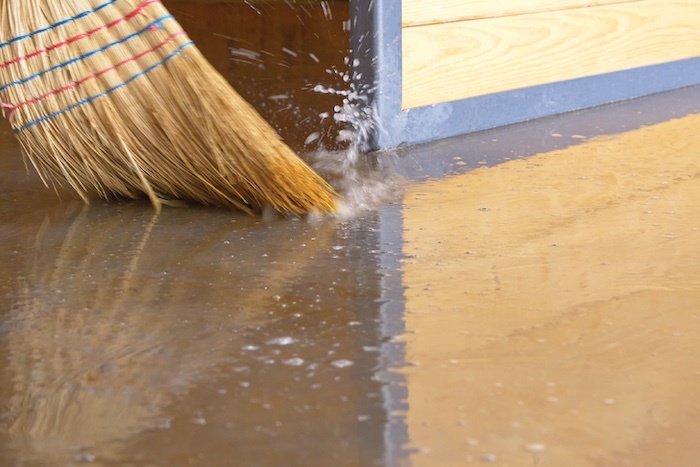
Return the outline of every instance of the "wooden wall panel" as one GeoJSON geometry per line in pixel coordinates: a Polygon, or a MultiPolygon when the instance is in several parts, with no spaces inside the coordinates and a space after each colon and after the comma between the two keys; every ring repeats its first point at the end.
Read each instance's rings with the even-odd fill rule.
{"type": "Polygon", "coordinates": [[[489,18],[522,14],[578,8],[610,4],[631,3],[647,0],[429,0],[403,0],[402,7],[402,22],[404,27],[485,18],[489,18]]]}
{"type": "Polygon", "coordinates": [[[403,87],[402,108],[406,109],[600,74],[700,56],[700,0],[647,0],[582,8],[403,28],[403,87]]]}

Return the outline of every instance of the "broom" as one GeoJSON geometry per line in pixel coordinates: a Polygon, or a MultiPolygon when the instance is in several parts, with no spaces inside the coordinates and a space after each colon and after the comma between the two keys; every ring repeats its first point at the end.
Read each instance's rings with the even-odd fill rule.
{"type": "Polygon", "coordinates": [[[235,207],[254,215],[268,205],[285,214],[324,213],[335,211],[336,195],[332,188],[286,145],[267,122],[211,66],[159,0],[0,0],[0,101],[25,154],[47,186],[70,185],[87,203],[92,197],[137,199],[147,195],[157,210],[166,199],[188,200],[207,205],[235,207]]]}

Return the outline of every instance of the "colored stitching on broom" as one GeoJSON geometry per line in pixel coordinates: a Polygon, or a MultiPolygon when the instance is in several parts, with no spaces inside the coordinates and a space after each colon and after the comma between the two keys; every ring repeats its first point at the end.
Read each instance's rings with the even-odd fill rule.
{"type": "Polygon", "coordinates": [[[92,56],[105,51],[117,45],[120,45],[151,30],[152,27],[158,25],[163,21],[167,19],[173,19],[173,15],[166,15],[157,19],[142,29],[119,40],[108,44],[98,49],[89,52],[78,57],[74,58],[28,77],[12,82],[0,87],[0,92],[5,90],[10,87],[24,84],[41,77],[49,73],[66,67],[70,65],[84,60],[92,56]]]}
{"type": "Polygon", "coordinates": [[[90,103],[100,98],[104,97],[129,84],[139,78],[149,73],[158,67],[163,65],[182,52],[187,46],[195,46],[192,41],[183,44],[161,61],[152,65],[141,72],[131,77],[126,81],[107,90],[101,93],[85,99],[66,108],[32,121],[14,130],[14,133],[18,133],[29,128],[57,117],[63,114],[71,111],[79,107],[90,103]]]}
{"type": "Polygon", "coordinates": [[[25,106],[34,104],[51,96],[59,95],[64,92],[78,87],[90,80],[95,79],[111,71],[116,70],[126,64],[137,60],[166,46],[177,38],[186,34],[184,31],[179,31],[168,38],[153,48],[142,52],[135,56],[124,60],[108,68],[102,70],[94,74],[87,76],[80,80],[47,93],[39,97],[28,100],[15,105],[9,104],[2,104],[2,105],[12,109],[11,113],[25,106]]]}
{"type": "Polygon", "coordinates": [[[119,0],[111,0],[91,10],[88,10],[70,18],[65,19],[46,27],[21,36],[18,36],[0,44],[0,49],[5,47],[13,43],[36,36],[37,35],[50,31],[64,25],[75,21],[90,15],[96,13],[110,5],[115,3],[119,0]]]}
{"type": "MultiPolygon", "coordinates": [[[[143,13],[147,6],[161,1],[159,0],[144,0],[136,9],[127,15],[112,22],[73,37],[67,40],[54,44],[47,48],[35,51],[27,55],[15,58],[0,65],[1,69],[6,67],[52,51],[73,43],[85,38],[89,37],[97,32],[109,29],[119,24],[130,20],[143,13]]],[[[152,30],[155,25],[150,27],[152,30]]]]}

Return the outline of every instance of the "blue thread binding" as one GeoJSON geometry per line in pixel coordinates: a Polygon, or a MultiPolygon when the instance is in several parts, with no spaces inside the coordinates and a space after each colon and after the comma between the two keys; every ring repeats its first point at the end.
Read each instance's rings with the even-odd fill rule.
{"type": "Polygon", "coordinates": [[[66,108],[27,123],[24,125],[14,130],[14,133],[18,133],[22,131],[71,111],[79,107],[90,103],[102,97],[104,97],[125,86],[126,86],[135,80],[147,74],[158,67],[163,65],[170,60],[182,52],[186,47],[195,45],[192,41],[190,41],[183,44],[177,49],[161,61],[152,65],[146,69],[130,78],[124,82],[109,89],[99,94],[89,97],[66,108]]]}
{"type": "Polygon", "coordinates": [[[106,45],[104,47],[86,53],[78,57],[74,58],[28,77],[0,86],[0,92],[1,92],[11,87],[25,84],[49,73],[68,66],[72,64],[86,59],[94,55],[105,51],[112,47],[122,44],[140,35],[145,33],[155,26],[156,27],[163,21],[169,19],[173,19],[173,15],[166,15],[157,19],[142,29],[119,40],[106,45]]]}
{"type": "Polygon", "coordinates": [[[52,30],[69,23],[85,17],[98,12],[110,5],[114,4],[117,0],[111,0],[91,10],[85,11],[73,17],[60,21],[49,26],[24,35],[18,36],[0,44],[0,49],[1,49],[13,43],[36,36],[37,35],[52,30]]]}

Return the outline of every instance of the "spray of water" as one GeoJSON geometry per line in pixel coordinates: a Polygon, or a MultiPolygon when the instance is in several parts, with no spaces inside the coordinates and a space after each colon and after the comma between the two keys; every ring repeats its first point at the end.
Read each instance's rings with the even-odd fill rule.
{"type": "MultiPolygon", "coordinates": [[[[342,90],[320,84],[307,88],[312,92],[324,94],[334,94],[342,97],[342,103],[333,108],[332,119],[341,126],[336,137],[336,142],[346,144],[346,149],[339,151],[328,151],[320,147],[311,157],[316,161],[314,167],[330,181],[343,198],[340,209],[337,215],[342,219],[352,218],[374,210],[386,203],[399,199],[404,181],[394,173],[381,167],[378,161],[378,155],[369,153],[370,143],[377,125],[375,109],[371,104],[372,86],[358,79],[357,71],[359,64],[356,58],[352,64],[347,56],[344,63],[349,66],[350,71],[327,70],[327,73],[338,75],[345,86],[342,90]]],[[[316,141],[318,133],[312,133],[306,141],[316,141]]],[[[318,116],[324,119],[331,116],[330,112],[324,112],[318,116]]]]}
{"type": "MultiPolygon", "coordinates": [[[[354,71],[341,71],[334,68],[325,70],[329,74],[339,76],[340,80],[347,87],[343,89],[338,89],[321,84],[306,87],[312,92],[322,94],[332,94],[342,97],[342,104],[334,106],[332,116],[333,120],[342,127],[335,138],[336,142],[347,145],[347,149],[344,153],[344,161],[348,167],[356,164],[360,155],[369,149],[369,143],[376,125],[376,121],[374,109],[370,103],[370,96],[373,91],[370,84],[358,84],[354,71]]],[[[307,142],[314,141],[318,138],[318,132],[314,132],[307,138],[307,142]]],[[[322,121],[331,116],[331,112],[322,112],[319,116],[322,121]]],[[[351,70],[357,67],[358,63],[352,63],[351,70]]],[[[345,64],[350,65],[350,59],[346,57],[345,64]]]]}
{"type": "MultiPolygon", "coordinates": [[[[377,126],[376,113],[372,103],[372,85],[361,79],[359,59],[351,59],[352,51],[348,51],[342,65],[326,65],[325,78],[317,77],[303,85],[301,89],[279,89],[272,95],[266,96],[266,100],[285,114],[296,116],[295,131],[307,132],[303,145],[306,153],[302,157],[312,162],[315,169],[334,186],[343,199],[338,216],[342,218],[355,217],[374,210],[380,206],[399,198],[402,183],[394,173],[381,167],[377,155],[370,152],[372,138],[377,126]],[[317,114],[318,119],[314,122],[315,111],[308,112],[300,102],[309,102],[307,98],[297,99],[299,92],[337,97],[332,108],[324,109],[317,114]]],[[[320,72],[324,64],[320,58],[329,54],[316,54],[311,50],[300,50],[290,46],[271,52],[263,50],[257,52],[242,44],[230,49],[231,59],[237,63],[259,67],[285,65],[289,59],[298,65],[302,63],[320,72]]],[[[329,1],[320,1],[315,7],[305,4],[309,8],[320,8],[324,19],[330,22],[333,18],[333,9],[329,1]]],[[[350,20],[342,22],[342,34],[350,33],[350,20]]],[[[294,0],[284,0],[289,6],[299,8],[301,4],[294,0]]],[[[311,13],[302,8],[310,18],[311,13]]]]}

